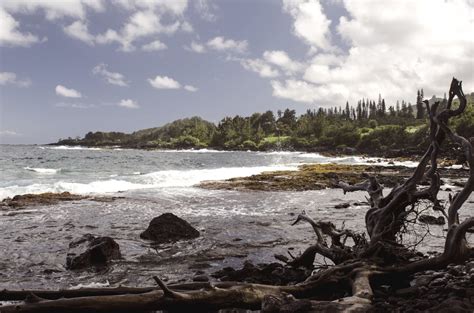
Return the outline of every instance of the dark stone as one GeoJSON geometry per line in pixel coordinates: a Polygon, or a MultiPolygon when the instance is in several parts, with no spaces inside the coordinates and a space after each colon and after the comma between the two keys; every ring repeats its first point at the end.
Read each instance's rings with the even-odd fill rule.
{"type": "Polygon", "coordinates": [[[280,313],[302,313],[311,311],[312,305],[310,300],[297,300],[292,302],[282,305],[280,309],[280,313]]]}
{"type": "Polygon", "coordinates": [[[444,225],[445,223],[445,218],[442,216],[436,217],[428,215],[420,215],[418,219],[419,222],[431,225],[444,225]]]}
{"type": "Polygon", "coordinates": [[[188,268],[191,269],[204,269],[209,268],[212,266],[209,263],[205,262],[198,262],[200,263],[195,263],[190,265],[188,268]]]}
{"type": "Polygon", "coordinates": [[[395,293],[396,295],[401,296],[410,296],[415,294],[418,293],[418,288],[417,286],[413,286],[411,287],[405,288],[397,290],[395,293]]]}
{"type": "Polygon", "coordinates": [[[298,300],[291,296],[288,296],[283,298],[279,298],[272,295],[266,295],[263,299],[261,309],[261,313],[300,313],[309,312],[312,307],[311,301],[307,300],[298,300]]]}
{"type": "Polygon", "coordinates": [[[209,278],[205,275],[198,275],[193,277],[193,281],[198,282],[208,282],[209,280],[209,278]]]}
{"type": "Polygon", "coordinates": [[[286,285],[304,281],[311,273],[311,271],[300,268],[297,269],[285,266],[279,263],[259,264],[255,265],[248,261],[243,264],[243,268],[237,270],[231,267],[227,267],[212,274],[212,276],[221,280],[222,281],[235,281],[252,283],[256,283],[276,285],[286,285]]]}
{"type": "Polygon", "coordinates": [[[433,276],[427,275],[420,275],[416,277],[414,281],[416,287],[417,286],[422,286],[427,285],[434,279],[433,276]]]}
{"type": "Polygon", "coordinates": [[[335,205],[336,210],[337,209],[341,209],[350,207],[350,203],[343,203],[341,204],[335,205]]]}
{"type": "Polygon", "coordinates": [[[430,282],[429,287],[431,288],[436,287],[445,286],[447,282],[447,279],[443,277],[439,277],[441,278],[437,278],[430,282]]]}
{"type": "Polygon", "coordinates": [[[449,298],[431,309],[431,312],[444,313],[472,313],[474,308],[470,305],[457,298],[449,298]]]}
{"type": "Polygon", "coordinates": [[[199,237],[199,232],[187,222],[184,220],[171,213],[165,213],[155,218],[154,217],[146,230],[140,234],[141,239],[146,239],[154,241],[158,243],[172,242],[184,239],[191,239],[199,237]]]}
{"type": "Polygon", "coordinates": [[[12,198],[7,198],[0,202],[0,206],[7,206],[15,208],[28,206],[39,205],[50,205],[55,204],[61,201],[68,201],[81,200],[87,197],[72,194],[68,192],[59,193],[55,193],[47,192],[48,193],[36,194],[29,194],[17,195],[12,198]]]}
{"type": "Polygon", "coordinates": [[[96,237],[90,234],[86,234],[70,243],[66,261],[66,269],[81,269],[93,267],[99,267],[106,266],[110,260],[122,258],[119,245],[110,237],[96,237]]]}

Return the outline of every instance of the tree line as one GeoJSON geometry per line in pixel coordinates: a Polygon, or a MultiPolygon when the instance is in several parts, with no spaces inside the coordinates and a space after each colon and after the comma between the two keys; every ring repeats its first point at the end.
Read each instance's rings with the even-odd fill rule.
{"type": "MultiPolygon", "coordinates": [[[[353,107],[347,101],[345,106],[309,110],[298,116],[293,109],[279,110],[275,113],[271,110],[261,113],[255,113],[247,117],[238,115],[224,118],[216,124],[197,117],[186,118],[177,120],[160,127],[141,130],[130,134],[118,132],[89,132],[82,138],[59,140],[57,144],[96,146],[116,146],[136,148],[187,149],[209,148],[231,150],[303,150],[307,151],[340,150],[344,152],[385,153],[398,150],[404,147],[404,151],[421,150],[426,146],[427,116],[423,99],[423,90],[418,90],[416,105],[403,101],[387,106],[384,99],[379,95],[378,100],[362,99],[353,107]]],[[[468,138],[474,137],[474,114],[472,106],[474,94],[471,94],[468,98],[470,104],[464,116],[453,120],[455,131],[468,138]]],[[[439,101],[441,109],[446,103],[446,97],[442,99],[431,99],[439,101]]]]}

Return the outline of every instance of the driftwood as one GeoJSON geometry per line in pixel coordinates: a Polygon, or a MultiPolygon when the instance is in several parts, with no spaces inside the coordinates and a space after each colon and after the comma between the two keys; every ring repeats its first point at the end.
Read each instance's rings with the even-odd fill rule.
{"type": "MultiPolygon", "coordinates": [[[[155,278],[160,290],[142,289],[143,293],[132,291],[123,294],[111,293],[106,296],[103,290],[92,294],[75,291],[79,298],[47,300],[48,292],[32,291],[24,304],[0,307],[0,313],[21,312],[145,312],[156,310],[166,310],[174,312],[205,312],[226,308],[260,309],[264,312],[281,312],[286,305],[321,312],[329,311],[365,312],[371,308],[373,295],[372,285],[376,282],[390,285],[419,271],[443,268],[452,263],[461,263],[474,254],[464,235],[474,226],[474,217],[459,221],[459,212],[465,202],[474,190],[474,153],[473,142],[456,134],[448,127],[449,119],[463,113],[467,105],[461,83],[453,77],[446,108],[439,110],[439,102],[432,105],[425,101],[430,123],[430,144],[411,177],[384,196],[383,188],[374,176],[365,175],[365,182],[353,185],[339,181],[339,186],[345,192],[368,191],[370,207],[366,213],[365,220],[368,238],[363,234],[344,229],[338,229],[330,222],[316,221],[302,212],[293,223],[306,222],[312,226],[316,236],[316,242],[300,255],[290,260],[282,255],[277,257],[291,266],[312,268],[317,253],[333,261],[334,266],[313,273],[306,281],[290,286],[278,286],[242,283],[222,283],[188,286],[167,286],[159,278],[155,278]],[[410,251],[399,241],[411,214],[417,214],[419,201],[430,201],[437,210],[444,211],[437,197],[441,185],[437,165],[438,156],[442,145],[447,139],[462,148],[469,167],[469,178],[460,192],[452,197],[447,208],[448,229],[443,253],[434,257],[417,261],[409,261],[410,251]],[[456,96],[459,100],[459,106],[454,109],[451,104],[456,96]],[[422,181],[429,181],[429,186],[422,186],[422,181]],[[334,297],[335,290],[343,296],[334,297]]],[[[7,299],[11,291],[4,291],[1,299],[7,299]]],[[[73,291],[63,291],[63,297],[72,296],[73,291]]]]}

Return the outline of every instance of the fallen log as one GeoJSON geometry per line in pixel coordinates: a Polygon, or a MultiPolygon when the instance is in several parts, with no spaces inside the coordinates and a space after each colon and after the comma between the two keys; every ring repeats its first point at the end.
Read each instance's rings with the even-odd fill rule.
{"type": "MultiPolygon", "coordinates": [[[[6,289],[0,290],[0,301],[22,301],[32,294],[44,299],[53,300],[63,298],[73,298],[95,296],[117,295],[130,294],[139,294],[146,293],[161,289],[158,287],[127,287],[119,286],[121,287],[107,288],[85,288],[71,289],[49,290],[34,289],[12,290],[6,289]]],[[[195,290],[212,286],[209,282],[191,282],[193,283],[173,284],[169,285],[168,287],[174,290],[186,291],[187,290],[195,290]]],[[[221,283],[215,283],[214,286],[226,286],[230,284],[237,284],[233,282],[223,282],[221,283]]]]}

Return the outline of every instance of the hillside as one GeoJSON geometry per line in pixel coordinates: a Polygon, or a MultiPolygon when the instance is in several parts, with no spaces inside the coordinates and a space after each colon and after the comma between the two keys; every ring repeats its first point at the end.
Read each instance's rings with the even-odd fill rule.
{"type": "MultiPolygon", "coordinates": [[[[179,119],[159,127],[144,129],[129,134],[118,132],[89,132],[83,138],[59,140],[55,145],[76,145],[96,147],[101,146],[117,146],[127,148],[158,149],[189,149],[210,148],[226,150],[293,150],[375,154],[383,156],[401,156],[419,153],[426,145],[427,117],[422,110],[423,106],[413,106],[404,102],[400,105],[386,107],[383,98],[378,102],[367,100],[360,101],[356,107],[336,108],[309,110],[304,114],[297,116],[294,110],[278,111],[276,117],[273,112],[255,113],[247,117],[238,116],[224,118],[216,125],[199,117],[179,119]]],[[[467,97],[469,102],[467,112],[461,117],[452,120],[453,128],[460,134],[467,137],[474,137],[474,93],[467,97]]]]}

